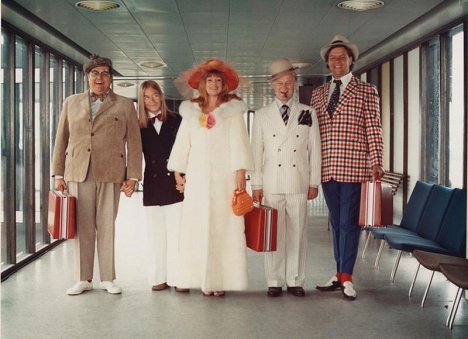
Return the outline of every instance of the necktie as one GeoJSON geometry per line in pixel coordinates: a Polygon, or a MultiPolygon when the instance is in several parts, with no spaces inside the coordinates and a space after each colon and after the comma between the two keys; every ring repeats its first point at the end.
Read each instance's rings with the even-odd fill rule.
{"type": "Polygon", "coordinates": [[[286,126],[289,118],[289,107],[287,105],[283,105],[281,108],[281,112],[282,118],[284,122],[284,123],[286,126]]]}
{"type": "Polygon", "coordinates": [[[98,98],[103,102],[107,95],[107,93],[100,94],[100,95],[93,93],[91,93],[90,98],[92,102],[95,102],[98,98]]]}
{"type": "Polygon", "coordinates": [[[333,116],[333,114],[339,101],[340,95],[340,87],[342,83],[342,81],[340,80],[336,80],[332,81],[336,84],[335,87],[335,88],[330,98],[327,108],[327,110],[331,119],[333,116]]]}

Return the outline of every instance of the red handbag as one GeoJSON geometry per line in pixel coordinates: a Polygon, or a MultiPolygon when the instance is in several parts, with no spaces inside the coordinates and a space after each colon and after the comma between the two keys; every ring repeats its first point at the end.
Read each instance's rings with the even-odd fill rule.
{"type": "Polygon", "coordinates": [[[241,216],[253,210],[254,206],[252,197],[246,192],[243,190],[238,190],[236,189],[233,194],[232,203],[232,209],[235,215],[240,216],[241,216]]]}

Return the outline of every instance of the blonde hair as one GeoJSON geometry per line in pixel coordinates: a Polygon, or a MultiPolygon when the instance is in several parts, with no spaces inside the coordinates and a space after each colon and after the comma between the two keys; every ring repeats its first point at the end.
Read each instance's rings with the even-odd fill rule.
{"type": "Polygon", "coordinates": [[[147,80],[140,84],[138,99],[138,116],[139,124],[140,128],[147,128],[149,119],[148,113],[145,107],[144,100],[144,90],[148,88],[152,88],[152,89],[156,90],[160,97],[161,103],[161,107],[162,121],[167,120],[167,115],[172,113],[167,107],[164,94],[159,85],[156,81],[151,80],[147,80]]]}
{"type": "Polygon", "coordinates": [[[198,88],[199,96],[191,99],[191,103],[192,102],[198,103],[201,109],[207,106],[208,102],[208,95],[206,89],[206,79],[212,76],[216,76],[221,78],[223,86],[221,92],[218,96],[218,106],[223,103],[229,101],[233,99],[241,100],[241,98],[235,94],[230,93],[227,85],[227,81],[224,73],[217,70],[212,70],[203,74],[201,77],[198,88]]]}

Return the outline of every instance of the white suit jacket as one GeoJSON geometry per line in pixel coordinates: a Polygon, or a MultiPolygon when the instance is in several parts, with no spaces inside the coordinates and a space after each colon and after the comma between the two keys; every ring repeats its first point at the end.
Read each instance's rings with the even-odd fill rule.
{"type": "Polygon", "coordinates": [[[251,181],[252,189],[263,189],[263,193],[270,194],[307,193],[310,186],[318,186],[321,181],[321,149],[319,128],[315,110],[309,106],[301,104],[293,100],[288,123],[284,124],[281,114],[275,101],[259,110],[254,115],[252,134],[252,147],[254,159],[254,170],[251,174],[251,181]],[[312,126],[298,124],[298,118],[303,110],[307,110],[311,113],[312,121],[312,126]]]}

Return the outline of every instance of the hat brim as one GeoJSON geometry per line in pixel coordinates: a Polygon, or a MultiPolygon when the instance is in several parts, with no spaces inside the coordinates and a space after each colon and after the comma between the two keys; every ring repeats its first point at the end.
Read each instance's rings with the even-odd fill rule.
{"type": "Polygon", "coordinates": [[[290,68],[285,70],[274,74],[269,77],[270,80],[273,81],[289,73],[295,73],[295,70],[299,69],[299,67],[292,67],[290,68]]]}
{"type": "Polygon", "coordinates": [[[321,48],[320,53],[320,54],[322,58],[326,63],[326,55],[330,49],[337,47],[343,46],[346,47],[352,52],[353,56],[353,61],[357,60],[359,56],[359,51],[356,45],[352,43],[344,42],[339,41],[341,42],[335,42],[321,48]]]}
{"type": "Polygon", "coordinates": [[[222,62],[208,62],[198,66],[189,76],[188,81],[189,86],[194,89],[198,89],[201,79],[205,73],[212,71],[217,71],[224,74],[226,79],[228,90],[231,91],[235,90],[238,87],[240,79],[236,71],[231,67],[222,62]]]}

